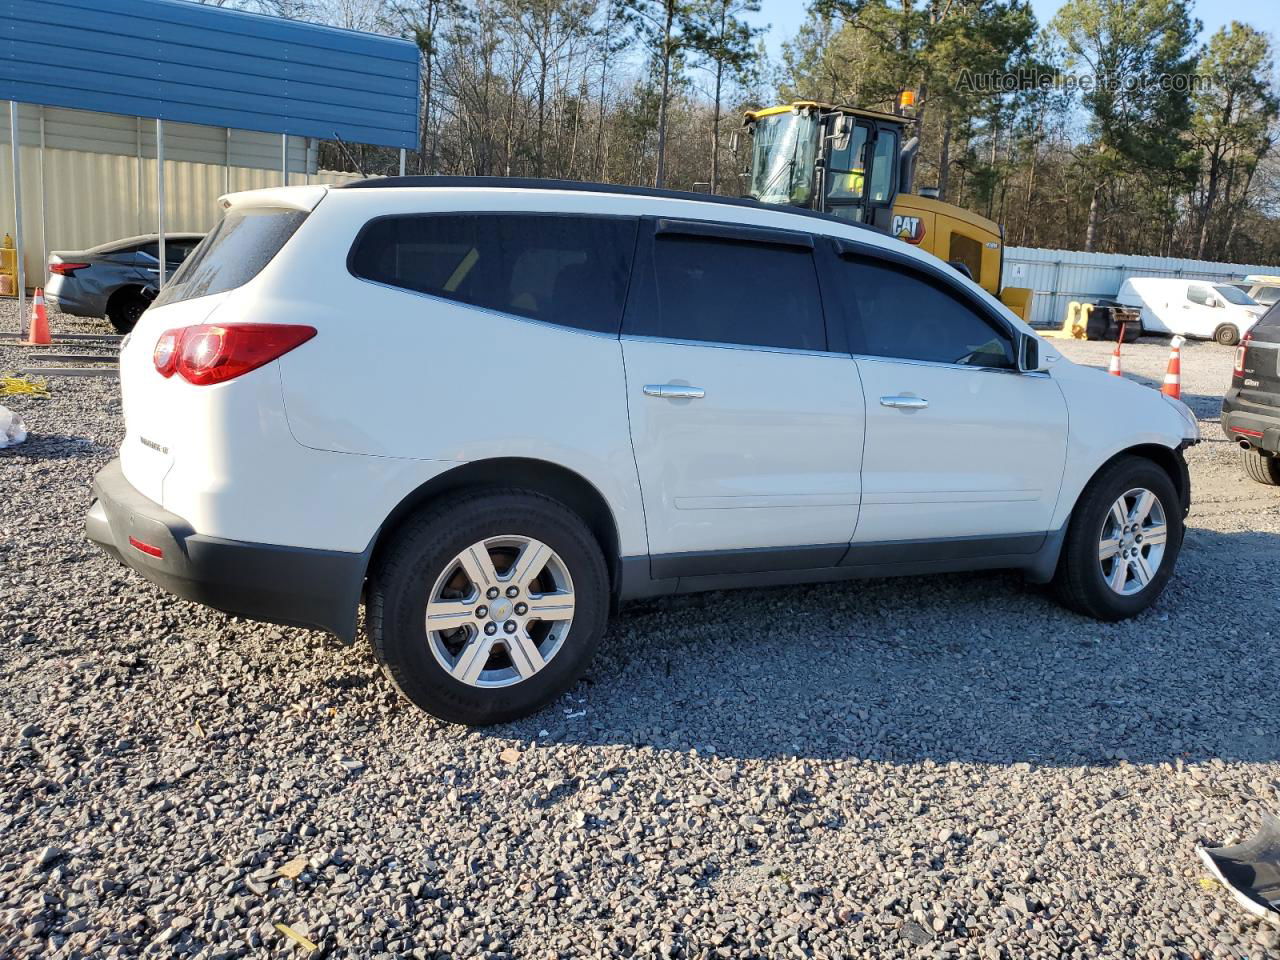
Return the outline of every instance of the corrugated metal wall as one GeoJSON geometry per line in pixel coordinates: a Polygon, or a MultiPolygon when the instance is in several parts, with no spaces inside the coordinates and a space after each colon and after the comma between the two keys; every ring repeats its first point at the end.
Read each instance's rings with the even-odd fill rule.
{"type": "Polygon", "coordinates": [[[24,102],[236,129],[253,130],[405,148],[416,147],[419,100],[419,50],[413,41],[174,0],[0,0],[0,85],[9,97],[24,102]]]}
{"type": "MultiPolygon", "coordinates": [[[[21,147],[25,270],[29,288],[43,283],[47,250],[80,249],[114,239],[156,231],[155,182],[155,159],[49,148],[44,151],[43,175],[45,183],[44,210],[41,203],[41,153],[38,147],[21,147]]],[[[215,199],[228,191],[228,170],[221,165],[166,160],[166,201],[168,231],[204,231],[214,226],[220,214],[215,199]]],[[[230,191],[279,186],[283,181],[279,170],[231,167],[230,191]]],[[[13,231],[13,196],[8,147],[0,159],[0,234],[13,231]]],[[[345,182],[361,178],[356,174],[322,171],[310,176],[299,172],[290,175],[290,184],[345,182]]]]}
{"type": "MultiPolygon", "coordinates": [[[[41,143],[41,118],[44,122],[44,144],[50,148],[147,157],[155,157],[155,125],[153,120],[89,111],[18,104],[19,141],[27,146],[41,143]]],[[[164,129],[166,159],[277,170],[281,169],[281,135],[251,131],[168,122],[164,129]]],[[[288,163],[291,170],[316,170],[317,141],[301,137],[290,137],[288,163]]],[[[7,149],[0,162],[8,163],[9,121],[6,101],[0,120],[0,143],[7,149]]]]}
{"type": "Polygon", "coordinates": [[[1280,265],[1240,264],[1182,259],[1009,247],[1005,251],[1002,279],[1004,286],[1031,288],[1034,292],[1032,324],[1058,327],[1062,324],[1067,304],[1073,300],[1088,301],[1114,297],[1125,279],[1134,276],[1182,277],[1227,282],[1239,280],[1249,274],[1280,274],[1280,265]]]}

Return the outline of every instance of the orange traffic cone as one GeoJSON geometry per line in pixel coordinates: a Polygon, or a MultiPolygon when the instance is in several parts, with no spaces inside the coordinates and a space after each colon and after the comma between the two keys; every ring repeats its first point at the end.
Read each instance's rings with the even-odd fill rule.
{"type": "Polygon", "coordinates": [[[1108,373],[1118,377],[1123,376],[1121,369],[1121,340],[1118,340],[1113,351],[1109,366],[1108,373]]]}
{"type": "Polygon", "coordinates": [[[37,288],[33,298],[29,320],[29,334],[27,343],[34,345],[51,345],[52,342],[48,324],[47,312],[42,288],[37,288]]]}
{"type": "Polygon", "coordinates": [[[1161,392],[1168,396],[1180,399],[1180,348],[1185,339],[1180,336],[1175,336],[1171,342],[1171,352],[1161,392]]]}

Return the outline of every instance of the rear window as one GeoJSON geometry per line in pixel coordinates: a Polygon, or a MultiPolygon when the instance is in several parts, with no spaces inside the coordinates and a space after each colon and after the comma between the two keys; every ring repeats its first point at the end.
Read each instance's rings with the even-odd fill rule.
{"type": "Polygon", "coordinates": [[[153,306],[158,306],[220,293],[239,287],[253,278],[271,261],[306,218],[307,212],[289,209],[263,207],[231,210],[165,284],[153,306]]]}
{"type": "Polygon", "coordinates": [[[1272,304],[1266,312],[1251,330],[1249,336],[1254,340],[1272,343],[1280,342],[1280,301],[1272,304]]]}
{"type": "Polygon", "coordinates": [[[488,213],[484,214],[430,214],[391,216],[372,221],[359,235],[348,260],[349,269],[357,277],[474,306],[584,330],[618,333],[626,294],[637,227],[635,219],[602,217],[488,213]]]}

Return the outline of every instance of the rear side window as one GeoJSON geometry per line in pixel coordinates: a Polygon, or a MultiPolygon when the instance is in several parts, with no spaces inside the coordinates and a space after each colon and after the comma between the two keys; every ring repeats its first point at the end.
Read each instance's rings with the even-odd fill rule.
{"type": "MultiPolygon", "coordinates": [[[[231,210],[187,258],[162,289],[153,305],[159,306],[223,292],[239,287],[253,278],[271,261],[307,217],[307,212],[289,209],[263,207],[231,210]]],[[[166,246],[166,259],[173,259],[166,246]]]]}
{"type": "Polygon", "coordinates": [[[859,355],[1008,369],[1016,368],[1012,338],[959,294],[925,273],[870,258],[844,256],[833,264],[833,277],[844,312],[851,352],[859,355]]]}
{"type": "Polygon", "coordinates": [[[741,345],[813,350],[826,350],[825,328],[812,251],[801,247],[674,234],[655,237],[656,304],[638,314],[627,332],[664,338],[741,345]]]}
{"type": "Polygon", "coordinates": [[[384,217],[369,223],[357,239],[349,258],[349,270],[358,277],[475,306],[579,329],[616,334],[620,326],[635,244],[636,220],[622,218],[505,214],[427,214],[384,217]]]}

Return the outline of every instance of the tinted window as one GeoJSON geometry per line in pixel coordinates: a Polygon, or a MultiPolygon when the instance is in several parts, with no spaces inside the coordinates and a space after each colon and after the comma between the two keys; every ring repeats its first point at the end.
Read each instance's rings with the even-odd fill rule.
{"type": "Polygon", "coordinates": [[[672,234],[655,238],[656,297],[654,305],[638,310],[628,332],[659,337],[743,345],[825,350],[825,332],[812,251],[803,248],[672,234]]]}
{"type": "MultiPolygon", "coordinates": [[[[154,307],[235,289],[255,277],[280,250],[307,217],[306,212],[276,208],[232,209],[197,247],[165,285],[154,303],[154,307]]],[[[166,243],[166,260],[172,260],[166,243]]]]}
{"type": "Polygon", "coordinates": [[[373,221],[359,236],[350,258],[351,272],[363,278],[480,307],[577,328],[614,333],[618,331],[628,282],[637,222],[618,218],[494,214],[396,216],[373,221]]]}
{"type": "Polygon", "coordinates": [[[959,294],[926,274],[872,259],[844,258],[835,263],[835,279],[848,327],[851,353],[866,355],[989,367],[1016,368],[1012,339],[959,294]]]}

